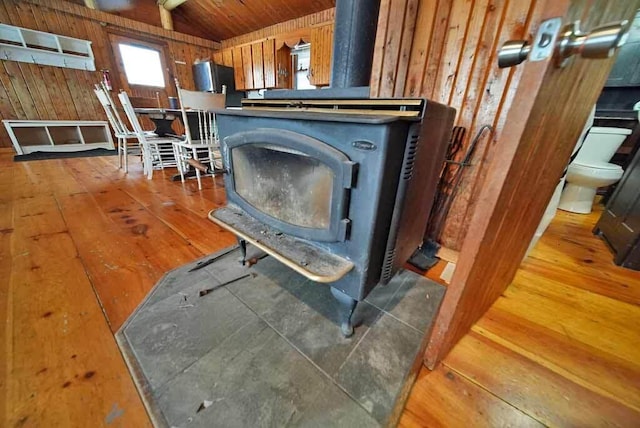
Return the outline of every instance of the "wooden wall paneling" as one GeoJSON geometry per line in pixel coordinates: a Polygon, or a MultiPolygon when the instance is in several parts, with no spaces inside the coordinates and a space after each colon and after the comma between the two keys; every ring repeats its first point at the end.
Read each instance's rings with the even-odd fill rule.
{"type": "Polygon", "coordinates": [[[245,84],[244,70],[243,66],[242,51],[241,47],[237,47],[232,49],[233,54],[232,54],[234,73],[234,77],[236,89],[240,90],[244,90],[246,85],[245,84]]]}
{"type": "Polygon", "coordinates": [[[249,90],[254,88],[253,69],[252,49],[251,45],[247,45],[242,47],[242,60],[244,76],[244,85],[243,89],[249,90]]]}
{"type": "Polygon", "coordinates": [[[438,0],[432,33],[429,50],[427,56],[428,62],[425,68],[422,85],[422,94],[430,99],[437,100],[435,90],[436,81],[440,68],[443,63],[444,43],[446,37],[448,33],[450,18],[452,14],[453,3],[461,0],[438,0]]]}
{"type": "MultiPolygon", "coordinates": [[[[51,90],[50,82],[56,81],[56,77],[51,67],[37,67],[44,82],[44,87],[49,95],[48,98],[50,102],[49,111],[52,117],[63,119],[69,117],[67,105],[59,100],[60,95],[60,91],[51,90]]],[[[27,116],[17,100],[11,101],[11,95],[16,93],[12,87],[10,91],[5,85],[5,88],[13,110],[13,114],[9,111],[2,116],[7,119],[20,118],[25,119],[27,116]]],[[[9,12],[5,4],[0,4],[0,20],[3,22],[13,22],[17,24],[25,24],[21,21],[17,22],[14,14],[10,19],[9,12]]],[[[6,74],[1,71],[6,71],[8,78],[8,70],[3,70],[0,66],[0,79],[6,74]]],[[[32,10],[32,14],[36,23],[38,22],[38,16],[35,15],[35,11],[32,10]]],[[[30,28],[42,28],[37,25],[30,28]]]]}
{"type": "MultiPolygon", "coordinates": [[[[489,0],[481,0],[473,2],[466,28],[464,30],[465,35],[462,44],[458,49],[460,50],[460,58],[452,84],[450,96],[447,103],[458,110],[458,124],[468,128],[468,124],[466,124],[460,120],[463,110],[463,101],[472,80],[483,80],[488,66],[476,68],[476,63],[482,53],[482,47],[480,40],[484,27],[489,15],[493,16],[501,11],[504,2],[500,0],[491,0],[491,11],[488,11],[489,5],[489,0]]],[[[490,31],[495,31],[495,25],[490,31]]],[[[474,98],[472,102],[477,101],[474,98]]]]}
{"type": "Polygon", "coordinates": [[[469,86],[462,105],[459,121],[463,126],[468,126],[470,139],[484,123],[493,125],[497,134],[491,139],[484,138],[478,146],[474,166],[467,170],[452,205],[449,216],[446,220],[441,238],[443,245],[450,247],[459,247],[466,235],[473,210],[477,200],[476,196],[483,185],[485,176],[491,164],[491,159],[494,149],[489,144],[498,138],[513,97],[511,86],[516,86],[523,68],[498,69],[496,52],[505,41],[524,36],[522,23],[526,22],[531,6],[520,2],[510,2],[502,7],[502,16],[498,15],[499,10],[490,10],[488,15],[490,19],[485,26],[485,31],[480,41],[479,49],[484,51],[476,55],[477,60],[476,69],[474,73],[475,84],[469,86]]]}
{"type": "MultiPolygon", "coordinates": [[[[65,68],[61,68],[60,70],[69,93],[70,97],[66,102],[71,102],[75,110],[75,114],[73,119],[87,118],[89,120],[96,116],[92,104],[89,108],[91,101],[87,102],[96,96],[92,93],[90,98],[82,91],[83,81],[81,74],[87,72],[74,70],[65,68]]],[[[75,32],[73,28],[66,23],[63,16],[53,9],[45,10],[45,18],[51,31],[57,34],[75,36],[80,34],[75,32]]],[[[31,117],[29,118],[44,119],[43,117],[31,117]]]]}
{"type": "Polygon", "coordinates": [[[262,43],[262,47],[264,70],[264,88],[272,88],[276,87],[276,80],[275,39],[268,39],[262,43]]]}
{"type": "MultiPolygon", "coordinates": [[[[69,70],[69,75],[75,77],[75,81],[72,83],[81,98],[76,101],[76,109],[82,109],[82,112],[92,118],[103,117],[103,109],[98,103],[97,98],[92,90],[94,82],[93,73],[89,71],[77,70],[69,70]]],[[[83,24],[83,21],[73,16],[57,11],[56,14],[64,33],[62,34],[77,34],[78,38],[87,40],[89,37],[83,24]]]]}
{"type": "Polygon", "coordinates": [[[386,42],[390,10],[391,0],[381,0],[380,9],[377,27],[375,44],[374,47],[374,55],[372,63],[372,71],[370,81],[370,97],[381,97],[381,82],[384,63],[386,42]]]}
{"type": "Polygon", "coordinates": [[[404,86],[404,96],[411,97],[419,96],[422,90],[422,79],[424,74],[427,61],[427,56],[430,46],[436,8],[435,2],[418,2],[411,50],[409,54],[406,78],[404,86]]]}
{"type": "Polygon", "coordinates": [[[265,88],[264,72],[263,51],[263,44],[260,42],[251,45],[251,53],[253,73],[253,89],[260,89],[265,88]]]}
{"type": "MultiPolygon", "coordinates": [[[[58,118],[54,103],[48,91],[46,83],[41,70],[43,67],[34,64],[24,63],[19,63],[22,74],[33,98],[35,106],[39,113],[40,118],[49,115],[54,119],[58,118]]],[[[34,16],[28,4],[19,4],[17,9],[19,21],[21,26],[29,28],[33,28],[37,27],[34,16]]]]}
{"type": "Polygon", "coordinates": [[[400,46],[398,66],[396,72],[395,82],[393,96],[396,97],[402,97],[405,89],[408,70],[409,59],[412,47],[416,25],[417,11],[419,0],[407,0],[402,36],[400,46]]]}
{"type": "MultiPolygon", "coordinates": [[[[394,93],[394,86],[396,83],[396,76],[400,52],[400,48],[404,27],[405,10],[407,4],[407,0],[391,0],[390,5],[390,13],[387,24],[389,29],[402,29],[399,31],[388,31],[387,34],[384,47],[384,58],[382,64],[382,68],[379,97],[392,97],[394,93]]],[[[404,82],[397,81],[398,85],[402,86],[404,82]]]]}
{"type": "Polygon", "coordinates": [[[442,58],[442,65],[438,71],[433,94],[434,100],[445,104],[449,104],[457,76],[458,68],[463,61],[464,43],[466,36],[466,30],[470,17],[472,9],[472,2],[456,0],[453,4],[448,29],[444,43],[444,48],[442,58]]]}
{"type": "MultiPolygon", "coordinates": [[[[57,111],[58,118],[64,120],[69,120],[78,119],[78,113],[73,103],[69,103],[71,95],[68,85],[66,83],[64,74],[62,69],[58,67],[53,67],[43,66],[41,69],[47,80],[47,84],[53,103],[52,107],[57,111]]],[[[48,32],[54,32],[49,23],[53,23],[49,17],[51,10],[31,4],[31,10],[36,20],[36,28],[48,32]]],[[[97,51],[96,47],[92,47],[95,56],[97,51]]]]}
{"type": "MultiPolygon", "coordinates": [[[[425,357],[428,366],[433,367],[469,329],[472,325],[503,292],[512,280],[555,187],[559,176],[566,165],[575,142],[613,64],[613,59],[596,61],[574,58],[571,65],[564,69],[557,69],[549,62],[527,64],[523,72],[503,130],[497,143],[501,149],[495,153],[495,164],[502,168],[492,168],[481,191],[478,204],[451,283],[439,312],[425,357]]],[[[531,23],[536,26],[544,17],[563,16],[566,22],[578,19],[589,5],[576,2],[569,8],[569,1],[537,4],[525,26],[527,32],[531,23]]],[[[604,13],[592,13],[598,24],[632,17],[640,1],[607,4],[604,13]]]]}

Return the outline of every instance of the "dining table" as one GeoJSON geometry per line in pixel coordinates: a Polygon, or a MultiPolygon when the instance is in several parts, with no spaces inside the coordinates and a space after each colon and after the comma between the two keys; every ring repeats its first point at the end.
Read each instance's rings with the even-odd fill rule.
{"type": "MultiPolygon", "coordinates": [[[[134,112],[139,115],[147,117],[153,122],[156,127],[154,131],[159,137],[178,135],[176,131],[172,126],[173,123],[176,118],[181,118],[181,109],[161,108],[134,108],[134,112]]],[[[192,130],[193,127],[189,126],[192,130]]]]}

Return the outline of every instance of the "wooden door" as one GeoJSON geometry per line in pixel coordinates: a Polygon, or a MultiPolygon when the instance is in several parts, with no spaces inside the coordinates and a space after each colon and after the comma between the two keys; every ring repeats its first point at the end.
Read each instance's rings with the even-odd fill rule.
{"type": "Polygon", "coordinates": [[[333,42],[333,24],[330,24],[312,28],[311,33],[310,59],[309,76],[310,83],[316,86],[327,86],[330,82],[330,73],[332,56],[333,42]]]}
{"type": "Polygon", "coordinates": [[[249,90],[254,89],[253,61],[252,54],[252,49],[251,45],[246,45],[241,47],[242,55],[242,67],[244,75],[244,86],[237,89],[242,89],[249,90]]]}
{"type": "Polygon", "coordinates": [[[253,89],[261,89],[265,88],[264,81],[264,73],[263,50],[262,42],[258,42],[251,45],[252,62],[253,68],[253,89]]]}
{"type": "Polygon", "coordinates": [[[245,90],[245,76],[243,67],[242,50],[240,47],[234,47],[232,50],[232,57],[234,72],[235,86],[237,90],[245,90]]]}
{"type": "Polygon", "coordinates": [[[275,43],[275,39],[266,40],[262,43],[263,61],[264,88],[272,88],[276,87],[276,60],[275,43]]]}
{"type": "MultiPolygon", "coordinates": [[[[612,67],[614,59],[597,60],[574,57],[566,68],[556,68],[552,60],[537,62],[524,62],[514,77],[520,79],[504,126],[494,142],[496,148],[481,189],[469,229],[463,244],[456,269],[426,345],[425,364],[432,368],[472,326],[501,294],[511,282],[568,160],[575,143],[612,67]]],[[[545,19],[562,16],[565,24],[582,19],[581,29],[588,30],[605,23],[633,18],[634,12],[640,5],[638,0],[621,2],[601,0],[585,1],[556,0],[538,3],[531,9],[532,28],[536,29],[545,19]]]]}
{"type": "Polygon", "coordinates": [[[640,270],[640,259],[631,261],[628,257],[640,240],[640,151],[638,151],[625,173],[608,203],[606,208],[596,226],[596,230],[605,238],[615,252],[615,263],[630,267],[640,270]]]}

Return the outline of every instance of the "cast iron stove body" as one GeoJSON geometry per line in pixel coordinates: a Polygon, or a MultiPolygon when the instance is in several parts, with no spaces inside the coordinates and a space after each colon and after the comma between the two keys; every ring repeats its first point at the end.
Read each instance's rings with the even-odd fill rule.
{"type": "Polygon", "coordinates": [[[421,243],[428,218],[454,117],[454,109],[422,99],[386,99],[324,100],[243,100],[243,109],[218,111],[217,118],[224,165],[226,169],[225,182],[228,205],[209,214],[212,220],[236,234],[243,249],[250,242],[313,281],[330,284],[334,295],[342,307],[342,332],[347,336],[352,334],[351,315],[357,302],[363,299],[378,283],[386,283],[404,264],[421,243]]]}

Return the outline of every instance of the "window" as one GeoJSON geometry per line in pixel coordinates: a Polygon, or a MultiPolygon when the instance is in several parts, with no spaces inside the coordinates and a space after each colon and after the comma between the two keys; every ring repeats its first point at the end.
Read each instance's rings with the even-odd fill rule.
{"type": "Polygon", "coordinates": [[[163,88],[165,87],[165,81],[160,52],[154,49],[119,42],[118,46],[124,67],[124,69],[128,83],[134,85],[139,85],[163,88]]]}

